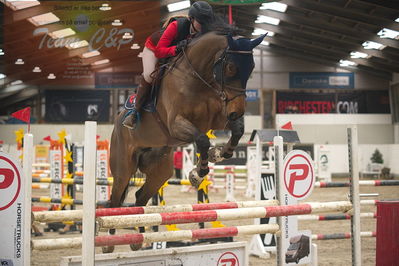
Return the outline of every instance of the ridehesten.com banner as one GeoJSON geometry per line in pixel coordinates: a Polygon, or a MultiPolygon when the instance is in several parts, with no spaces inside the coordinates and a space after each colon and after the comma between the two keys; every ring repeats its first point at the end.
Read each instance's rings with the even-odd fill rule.
{"type": "Polygon", "coordinates": [[[303,114],[314,113],[330,113],[353,114],[370,113],[389,114],[390,110],[389,95],[388,90],[375,90],[371,91],[359,90],[358,91],[348,92],[325,93],[303,92],[277,92],[277,113],[299,113],[303,114]]]}

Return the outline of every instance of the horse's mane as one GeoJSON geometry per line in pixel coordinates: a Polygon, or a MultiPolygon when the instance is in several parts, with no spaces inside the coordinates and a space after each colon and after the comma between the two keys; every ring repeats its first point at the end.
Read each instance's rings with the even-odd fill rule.
{"type": "Polygon", "coordinates": [[[218,15],[215,15],[214,20],[207,25],[207,31],[212,31],[220,35],[229,35],[233,36],[242,35],[243,31],[237,27],[233,25],[228,24],[225,19],[218,15]]]}
{"type": "Polygon", "coordinates": [[[242,30],[233,25],[228,24],[221,16],[215,15],[214,19],[210,22],[207,24],[203,25],[203,29],[202,34],[194,38],[191,44],[192,45],[199,42],[206,41],[210,38],[215,39],[213,38],[218,37],[214,35],[222,36],[226,36],[228,35],[235,36],[242,35],[242,30]]]}

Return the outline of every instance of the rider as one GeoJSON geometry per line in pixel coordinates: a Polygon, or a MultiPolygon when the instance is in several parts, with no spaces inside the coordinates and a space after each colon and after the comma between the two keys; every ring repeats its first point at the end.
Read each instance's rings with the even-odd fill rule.
{"type": "Polygon", "coordinates": [[[188,17],[181,17],[173,19],[174,21],[169,23],[164,31],[160,33],[158,32],[148,37],[146,41],[145,46],[142,52],[143,70],[135,101],[135,108],[127,112],[124,120],[122,124],[129,129],[134,129],[136,125],[138,113],[141,111],[144,102],[151,89],[151,84],[153,79],[151,75],[155,69],[158,59],[176,56],[187,46],[188,40],[196,36],[196,35],[205,33],[209,30],[209,26],[214,18],[213,9],[206,1],[197,1],[189,8],[188,17]]]}

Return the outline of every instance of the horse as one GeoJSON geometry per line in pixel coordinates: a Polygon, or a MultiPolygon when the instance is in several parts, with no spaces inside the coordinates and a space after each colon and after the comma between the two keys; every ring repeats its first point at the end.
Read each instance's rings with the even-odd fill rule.
{"type": "MultiPolygon", "coordinates": [[[[252,40],[244,38],[235,39],[230,35],[220,35],[214,32],[210,32],[191,42],[181,55],[175,58],[165,71],[162,80],[155,113],[143,112],[138,126],[133,131],[121,125],[126,111],[122,111],[115,120],[110,147],[110,166],[114,181],[111,196],[110,207],[120,207],[125,198],[129,181],[138,169],[146,175],[145,183],[135,194],[136,198],[135,206],[145,206],[151,197],[155,195],[159,189],[173,174],[173,147],[191,143],[195,143],[200,154],[197,167],[191,171],[189,180],[194,186],[198,186],[209,171],[208,162],[214,162],[233,157],[233,152],[244,132],[245,93],[247,81],[254,67],[252,50],[263,40],[264,36],[252,40]],[[210,149],[210,141],[206,134],[211,129],[227,129],[231,129],[231,137],[225,146],[210,149]]],[[[103,248],[103,252],[113,252],[113,246],[103,248]]],[[[111,229],[109,234],[114,234],[116,229],[111,229]]],[[[130,246],[135,251],[139,246],[130,246]]]]}

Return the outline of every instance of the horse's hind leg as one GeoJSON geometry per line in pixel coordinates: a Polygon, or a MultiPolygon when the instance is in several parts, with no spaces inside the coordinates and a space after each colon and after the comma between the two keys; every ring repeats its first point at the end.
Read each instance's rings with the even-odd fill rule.
{"type": "Polygon", "coordinates": [[[199,162],[197,168],[191,172],[189,178],[192,185],[198,187],[201,183],[204,177],[209,173],[208,160],[208,152],[210,147],[210,143],[209,139],[207,135],[201,132],[190,122],[184,118],[178,115],[175,120],[175,123],[170,127],[172,132],[172,136],[189,143],[195,141],[198,151],[200,155],[199,162]]]}
{"type": "MultiPolygon", "coordinates": [[[[119,138],[115,138],[114,131],[111,140],[110,163],[111,170],[113,177],[113,184],[110,203],[109,207],[113,208],[121,206],[124,200],[127,193],[129,181],[137,169],[137,158],[136,154],[132,148],[127,146],[126,143],[121,143],[126,140],[119,138]]],[[[110,253],[114,251],[114,246],[107,246],[102,248],[103,253],[110,253]]],[[[110,229],[108,234],[115,235],[115,229],[110,229]]]]}
{"type": "Polygon", "coordinates": [[[142,187],[136,193],[136,206],[145,206],[152,197],[157,193],[160,188],[173,174],[173,151],[171,147],[164,147],[159,149],[154,149],[141,155],[139,161],[139,167],[140,171],[146,174],[146,181],[142,187]]]}
{"type": "MultiPolygon", "coordinates": [[[[145,206],[152,197],[157,194],[158,191],[162,186],[173,174],[173,152],[172,148],[168,147],[157,149],[153,149],[142,154],[139,159],[139,167],[140,171],[146,174],[146,180],[144,184],[136,193],[136,206],[145,206]]],[[[136,245],[131,245],[131,249],[134,250],[141,248],[141,243],[136,245]]],[[[140,232],[144,232],[144,227],[140,227],[140,232]]]]}

